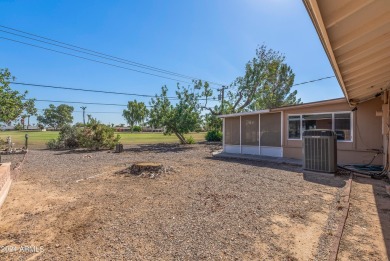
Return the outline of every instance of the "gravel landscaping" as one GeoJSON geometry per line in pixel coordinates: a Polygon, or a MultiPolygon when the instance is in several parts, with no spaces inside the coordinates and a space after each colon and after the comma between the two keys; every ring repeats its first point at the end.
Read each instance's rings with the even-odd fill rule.
{"type": "Polygon", "coordinates": [[[149,145],[128,147],[120,154],[104,151],[95,152],[34,150],[30,151],[0,213],[0,259],[73,260],[173,260],[327,260],[333,231],[338,227],[334,221],[339,211],[337,206],[343,183],[327,184],[325,180],[304,178],[300,168],[296,166],[244,160],[212,158],[212,152],[220,146],[202,144],[186,146],[172,145],[149,145]],[[163,164],[169,170],[153,178],[123,174],[135,162],[154,162],[163,164]],[[41,249],[28,253],[21,251],[10,251],[3,246],[34,246],[41,249]]]}

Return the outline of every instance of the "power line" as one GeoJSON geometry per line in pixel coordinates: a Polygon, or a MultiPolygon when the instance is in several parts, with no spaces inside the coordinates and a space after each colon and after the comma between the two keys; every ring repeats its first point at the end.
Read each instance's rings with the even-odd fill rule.
{"type": "MultiPolygon", "coordinates": [[[[107,91],[91,89],[76,88],[59,86],[48,85],[38,84],[29,83],[17,82],[9,82],[12,84],[25,86],[40,87],[44,88],[61,89],[74,91],[78,91],[89,92],[98,93],[113,94],[118,95],[135,96],[140,97],[155,98],[155,96],[153,95],[140,94],[132,93],[119,92],[107,91]]],[[[172,97],[168,96],[167,98],[171,100],[178,100],[178,98],[176,97],[172,97]]],[[[206,100],[202,98],[198,100],[206,100]]]]}
{"type": "MultiPolygon", "coordinates": [[[[11,84],[21,85],[26,86],[40,87],[45,88],[62,89],[66,90],[79,91],[89,92],[100,93],[111,94],[122,95],[131,96],[146,97],[153,98],[156,96],[152,95],[141,94],[131,93],[117,92],[109,91],[97,90],[91,89],[75,88],[58,86],[46,85],[29,83],[15,82],[11,82],[11,84]]],[[[166,98],[173,99],[178,99],[175,97],[168,97],[166,98]]]]}
{"type": "Polygon", "coordinates": [[[320,78],[304,82],[298,83],[291,86],[295,86],[302,85],[314,82],[323,80],[331,78],[333,78],[336,76],[328,76],[326,77],[320,78]]]}
{"type": "Polygon", "coordinates": [[[127,64],[132,66],[149,70],[161,73],[189,79],[194,80],[199,80],[206,81],[211,84],[216,85],[222,85],[222,84],[211,81],[204,80],[197,77],[190,76],[174,72],[156,67],[151,66],[125,59],[99,52],[89,49],[66,43],[45,37],[23,31],[8,27],[0,25],[0,27],[4,28],[32,36],[60,44],[56,44],[41,40],[26,36],[10,32],[4,30],[0,30],[0,31],[5,33],[14,35],[36,41],[66,49],[86,54],[117,62],[127,64]]]}
{"type": "MultiPolygon", "coordinates": [[[[123,104],[119,104],[101,103],[85,102],[73,101],[69,101],[51,100],[39,99],[35,99],[35,101],[42,102],[47,102],[60,103],[77,104],[95,105],[111,106],[115,106],[126,107],[128,106],[123,104]]],[[[148,107],[152,107],[150,106],[145,106],[148,107]]],[[[23,99],[26,100],[28,99],[23,99]]]]}
{"type": "MultiPolygon", "coordinates": [[[[88,113],[94,113],[109,114],[122,114],[122,112],[112,112],[96,111],[85,111],[88,113]]],[[[82,113],[84,111],[78,111],[76,110],[72,112],[82,113]]],[[[42,111],[46,110],[44,109],[38,109],[36,110],[42,111]]]]}
{"type": "Polygon", "coordinates": [[[138,70],[122,66],[109,63],[89,58],[77,55],[64,52],[44,47],[32,44],[17,40],[4,37],[0,37],[0,39],[2,39],[22,44],[50,51],[74,57],[85,60],[107,65],[114,67],[123,69],[136,72],[145,74],[153,76],[171,80],[178,82],[186,83],[189,84],[193,84],[190,82],[181,80],[164,76],[151,73],[138,70]]]}

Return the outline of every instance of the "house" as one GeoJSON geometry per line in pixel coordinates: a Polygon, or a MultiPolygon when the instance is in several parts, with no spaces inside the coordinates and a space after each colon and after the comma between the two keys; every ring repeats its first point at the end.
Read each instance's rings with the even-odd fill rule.
{"type": "Polygon", "coordinates": [[[231,153],[259,155],[302,159],[302,134],[304,130],[317,129],[333,129],[337,135],[338,162],[342,164],[359,163],[363,164],[370,163],[375,156],[374,163],[382,164],[382,146],[381,127],[382,121],[381,117],[375,116],[381,109],[382,101],[380,96],[355,106],[350,106],[345,98],[335,99],[283,107],[267,110],[224,115],[220,116],[223,120],[223,130],[224,134],[223,145],[224,152],[231,153]]]}
{"type": "MultiPolygon", "coordinates": [[[[383,166],[389,166],[389,149],[390,145],[389,132],[389,118],[390,58],[390,0],[367,0],[363,1],[351,0],[336,1],[314,0],[302,0],[306,8],[330,62],[348,103],[352,107],[357,106],[359,112],[363,110],[366,102],[381,96],[381,108],[377,113],[381,119],[381,132],[374,131],[370,137],[362,137],[364,142],[375,135],[375,139],[381,139],[383,151],[383,166]]],[[[376,115],[369,114],[372,118],[376,115]]]]}
{"type": "Polygon", "coordinates": [[[337,132],[338,163],[342,164],[355,163],[368,163],[374,158],[373,162],[389,167],[390,127],[389,109],[390,67],[390,1],[386,0],[365,1],[349,0],[338,1],[318,0],[303,0],[307,10],[341,87],[345,98],[318,102],[247,113],[223,115],[224,137],[224,152],[298,158],[302,158],[302,131],[307,129],[322,128],[332,129],[337,132]]]}

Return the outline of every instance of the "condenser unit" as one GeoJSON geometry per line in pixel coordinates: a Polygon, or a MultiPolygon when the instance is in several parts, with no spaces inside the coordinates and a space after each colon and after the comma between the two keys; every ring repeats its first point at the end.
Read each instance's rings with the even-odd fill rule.
{"type": "Polygon", "coordinates": [[[337,168],[337,135],[334,131],[328,130],[307,130],[303,132],[303,168],[306,170],[321,172],[325,172],[332,173],[336,172],[337,168]]]}

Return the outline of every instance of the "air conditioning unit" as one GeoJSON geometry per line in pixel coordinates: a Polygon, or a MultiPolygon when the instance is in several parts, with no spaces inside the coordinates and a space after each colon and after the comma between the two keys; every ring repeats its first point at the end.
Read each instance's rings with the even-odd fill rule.
{"type": "Polygon", "coordinates": [[[315,130],[307,130],[303,132],[303,168],[306,170],[321,172],[335,173],[337,169],[337,135],[334,131],[330,130],[322,130],[319,129],[315,130]]]}

